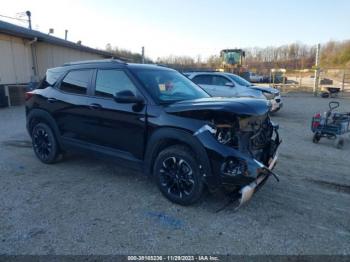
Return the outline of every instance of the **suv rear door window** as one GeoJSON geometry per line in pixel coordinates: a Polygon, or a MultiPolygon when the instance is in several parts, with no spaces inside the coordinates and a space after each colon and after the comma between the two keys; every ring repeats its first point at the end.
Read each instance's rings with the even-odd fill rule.
{"type": "Polygon", "coordinates": [[[61,83],[60,88],[62,91],[75,94],[86,94],[91,78],[91,76],[92,70],[75,70],[70,72],[64,77],[64,78],[61,83]]]}
{"type": "Polygon", "coordinates": [[[195,83],[199,85],[212,85],[212,76],[208,75],[200,75],[196,76],[191,80],[195,83]]]}
{"type": "Polygon", "coordinates": [[[213,79],[212,84],[215,85],[221,86],[225,86],[227,82],[229,82],[231,81],[225,78],[226,77],[218,76],[213,76],[213,79]]]}
{"type": "Polygon", "coordinates": [[[128,90],[135,94],[136,94],[136,88],[135,86],[123,70],[113,70],[107,69],[109,70],[98,70],[97,72],[96,81],[95,94],[96,96],[109,97],[113,97],[117,92],[124,91],[128,90]]]}

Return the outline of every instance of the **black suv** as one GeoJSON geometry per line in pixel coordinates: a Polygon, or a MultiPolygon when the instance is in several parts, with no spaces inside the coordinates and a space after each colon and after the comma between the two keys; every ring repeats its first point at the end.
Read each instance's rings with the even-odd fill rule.
{"type": "Polygon", "coordinates": [[[260,185],[264,183],[271,174],[277,158],[277,148],[280,143],[276,127],[270,120],[268,114],[270,106],[268,101],[246,98],[212,98],[198,86],[176,71],[162,66],[124,63],[118,60],[102,60],[70,63],[57,68],[49,69],[38,88],[26,94],[27,129],[31,137],[35,154],[43,162],[48,164],[53,163],[66,151],[73,149],[81,149],[112,156],[117,163],[140,168],[145,173],[154,177],[161,192],[171,201],[184,205],[192,204],[199,199],[205,186],[212,190],[227,187],[240,194],[240,203],[247,201],[260,185]]]}

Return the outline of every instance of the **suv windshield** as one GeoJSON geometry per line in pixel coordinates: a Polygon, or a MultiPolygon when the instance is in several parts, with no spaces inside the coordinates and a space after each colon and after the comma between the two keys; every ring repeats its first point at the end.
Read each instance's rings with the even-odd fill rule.
{"type": "Polygon", "coordinates": [[[196,99],[209,97],[209,95],[198,86],[190,80],[181,74],[176,71],[170,70],[139,69],[133,70],[133,71],[154,99],[159,103],[166,103],[178,101],[196,99]]]}
{"type": "Polygon", "coordinates": [[[228,74],[228,75],[231,79],[239,84],[239,85],[248,87],[251,86],[252,86],[252,84],[243,78],[237,75],[232,74],[228,74]]]}

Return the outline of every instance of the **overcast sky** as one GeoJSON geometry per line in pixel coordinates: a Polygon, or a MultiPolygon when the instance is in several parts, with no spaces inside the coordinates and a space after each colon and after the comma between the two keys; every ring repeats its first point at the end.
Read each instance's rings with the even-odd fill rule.
{"type": "MultiPolygon", "coordinates": [[[[44,1],[0,0],[0,15],[14,16],[29,9],[32,13],[33,28],[47,33],[51,27],[55,29],[55,36],[64,38],[64,29],[69,29],[68,39],[75,42],[81,40],[84,45],[100,48],[105,48],[107,43],[139,53],[143,45],[146,49],[146,55],[154,59],[172,54],[177,55],[188,55],[193,57],[200,55],[204,58],[212,54],[218,54],[223,48],[235,48],[286,44],[298,41],[308,44],[314,44],[331,40],[341,40],[350,39],[350,1],[344,0],[310,0],[306,1],[288,0],[244,0],[207,0],[126,0],[122,1],[114,0],[73,0],[69,1],[61,0],[52,1],[48,0],[44,1]]],[[[27,24],[0,17],[0,20],[11,22],[27,26],[27,24]]]]}

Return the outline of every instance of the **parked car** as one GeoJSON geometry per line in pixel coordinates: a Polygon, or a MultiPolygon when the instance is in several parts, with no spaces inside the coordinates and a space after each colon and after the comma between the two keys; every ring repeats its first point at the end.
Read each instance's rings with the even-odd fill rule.
{"type": "Polygon", "coordinates": [[[333,80],[328,78],[321,78],[320,81],[320,85],[333,85],[333,80]]]}
{"type": "Polygon", "coordinates": [[[278,84],[287,83],[288,79],[287,77],[282,74],[275,74],[274,76],[270,76],[269,79],[269,83],[273,83],[278,84]]]}
{"type": "Polygon", "coordinates": [[[263,81],[264,77],[262,75],[258,75],[258,74],[252,72],[248,72],[249,82],[256,83],[261,83],[263,81]]]}
{"type": "Polygon", "coordinates": [[[217,97],[252,97],[262,99],[267,99],[272,103],[271,112],[275,112],[281,109],[283,105],[281,98],[280,93],[277,89],[270,87],[256,86],[239,76],[234,74],[222,72],[197,72],[193,73],[189,73],[188,76],[192,81],[199,85],[207,92],[212,96],[217,97]]]}
{"type": "Polygon", "coordinates": [[[170,200],[181,205],[188,205],[198,201],[205,187],[215,191],[224,185],[228,186],[240,193],[240,204],[245,203],[252,195],[270,176],[277,159],[277,149],[280,143],[276,125],[271,122],[268,114],[269,104],[266,100],[247,98],[212,98],[198,86],[175,70],[155,65],[131,64],[115,60],[70,63],[58,68],[49,69],[39,88],[26,93],[26,110],[27,128],[32,140],[34,153],[41,162],[48,164],[54,163],[65,152],[76,149],[113,157],[115,162],[136,168],[153,177],[163,195],[170,200]]]}

